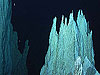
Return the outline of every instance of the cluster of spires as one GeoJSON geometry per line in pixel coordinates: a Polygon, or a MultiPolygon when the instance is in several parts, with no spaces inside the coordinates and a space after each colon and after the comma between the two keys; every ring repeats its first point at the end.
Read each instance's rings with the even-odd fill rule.
{"type": "Polygon", "coordinates": [[[93,72],[94,70],[96,74],[94,75],[99,75],[94,66],[95,64],[94,58],[94,54],[92,38],[92,29],[90,32],[89,28],[89,24],[86,20],[84,15],[83,14],[82,10],[79,10],[77,17],[76,23],[73,16],[73,10],[69,17],[69,22],[67,21],[67,17],[64,18],[64,15],[62,15],[62,18],[60,26],[59,35],[58,34],[56,30],[56,26],[57,18],[56,16],[53,20],[53,23],[50,34],[49,39],[49,45],[47,53],[45,57],[45,63],[41,69],[40,75],[48,75],[46,74],[51,75],[77,75],[78,72],[80,72],[79,67],[76,69],[75,68],[75,64],[76,61],[80,63],[80,64],[77,64],[76,66],[80,66],[81,65],[81,74],[84,73],[84,75],[86,75],[87,72],[89,74],[87,75],[91,75],[91,71],[88,72],[87,70],[93,69],[93,72]],[[82,61],[77,61],[78,56],[81,60],[82,61]],[[89,63],[89,65],[86,64],[89,63]]]}
{"type": "MultiPolygon", "coordinates": [[[[61,23],[63,23],[63,24],[68,26],[71,21],[73,20],[74,21],[73,13],[73,9],[71,14],[70,12],[69,21],[68,23],[67,18],[66,16],[65,19],[63,14],[62,16],[61,23]],[[64,22],[64,20],[65,20],[65,21],[64,22]]],[[[78,11],[77,20],[78,20],[81,15],[81,17],[84,16],[85,19],[85,15],[83,15],[83,12],[84,11],[80,10],[78,11]]],[[[53,25],[55,25],[56,27],[57,18],[56,16],[53,20],[53,25]]],[[[78,21],[77,22],[78,24],[78,21]]]]}

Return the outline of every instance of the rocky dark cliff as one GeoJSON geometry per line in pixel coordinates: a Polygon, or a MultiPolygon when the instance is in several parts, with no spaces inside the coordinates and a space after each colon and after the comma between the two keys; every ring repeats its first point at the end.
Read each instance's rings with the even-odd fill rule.
{"type": "Polygon", "coordinates": [[[22,55],[18,49],[18,39],[17,32],[13,31],[13,28],[11,22],[12,7],[12,3],[11,0],[0,0],[0,75],[27,75],[28,73],[26,65],[26,61],[29,47],[28,44],[28,39],[25,43],[25,47],[23,52],[22,55]]]}

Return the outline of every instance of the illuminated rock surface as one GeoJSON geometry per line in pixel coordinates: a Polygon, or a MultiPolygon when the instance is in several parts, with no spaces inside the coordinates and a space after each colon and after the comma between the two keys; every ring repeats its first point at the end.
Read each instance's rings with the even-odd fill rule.
{"type": "Polygon", "coordinates": [[[27,73],[26,60],[29,47],[28,44],[28,39],[25,43],[25,48],[22,54],[20,52],[18,49],[18,41],[17,32],[13,31],[13,28],[11,22],[11,16],[12,10],[11,6],[12,8],[11,0],[0,0],[0,75],[27,75],[27,73]]]}
{"type": "Polygon", "coordinates": [[[79,10],[77,18],[77,20],[75,23],[73,16],[73,12],[70,14],[69,19],[68,26],[67,23],[67,19],[65,16],[65,22],[64,20],[64,16],[62,16],[62,19],[60,27],[59,35],[57,34],[56,27],[56,23],[57,19],[56,16],[53,20],[53,23],[49,38],[49,45],[47,53],[45,57],[45,63],[41,69],[40,74],[41,75],[100,75],[96,70],[94,64],[95,66],[94,55],[93,45],[92,38],[92,29],[90,32],[89,28],[89,24],[86,21],[85,16],[83,14],[82,10],[79,10]]]}

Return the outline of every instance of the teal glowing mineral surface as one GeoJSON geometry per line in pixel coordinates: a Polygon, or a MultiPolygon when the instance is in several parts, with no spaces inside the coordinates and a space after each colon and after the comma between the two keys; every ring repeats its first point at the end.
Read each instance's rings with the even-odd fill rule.
{"type": "Polygon", "coordinates": [[[87,23],[87,22],[84,15],[83,14],[82,10],[79,10],[76,22],[74,20],[73,16],[73,12],[70,14],[69,19],[68,26],[67,23],[67,17],[62,16],[62,19],[60,27],[59,34],[57,33],[56,28],[56,23],[57,19],[56,16],[53,20],[53,23],[49,38],[49,45],[47,53],[45,57],[45,63],[41,69],[40,74],[41,75],[100,75],[96,69],[95,69],[94,52],[93,47],[92,34],[92,30],[90,31],[89,27],[89,23],[87,23]]]}

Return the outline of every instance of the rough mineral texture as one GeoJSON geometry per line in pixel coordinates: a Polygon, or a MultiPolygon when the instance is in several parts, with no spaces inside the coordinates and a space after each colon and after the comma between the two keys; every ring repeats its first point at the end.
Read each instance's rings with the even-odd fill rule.
{"type": "Polygon", "coordinates": [[[71,13],[69,17],[69,21],[67,25],[67,18],[63,16],[62,15],[62,19],[60,27],[59,35],[57,34],[56,27],[56,23],[57,19],[56,16],[53,20],[53,23],[49,38],[49,45],[47,53],[45,57],[45,63],[41,69],[40,74],[41,75],[100,75],[96,70],[95,67],[94,54],[92,38],[92,29],[90,32],[89,27],[89,25],[86,20],[84,15],[83,14],[82,10],[79,10],[77,18],[77,20],[75,23],[73,16],[73,12],[71,13]]]}
{"type": "Polygon", "coordinates": [[[17,32],[13,31],[13,28],[11,22],[12,7],[11,4],[12,6],[11,0],[0,0],[0,75],[27,75],[27,73],[26,60],[29,47],[28,44],[28,39],[25,43],[25,48],[23,53],[21,54],[19,50],[18,49],[18,41],[17,32]]]}

